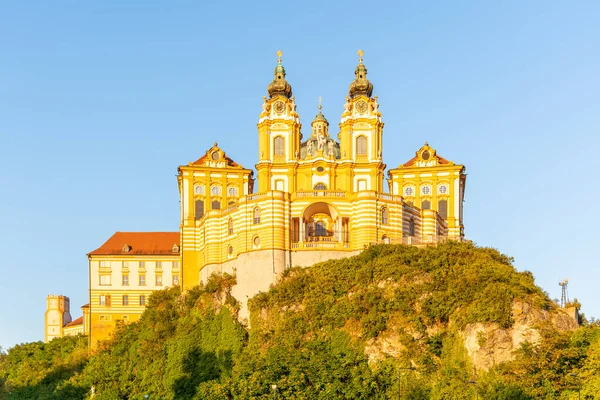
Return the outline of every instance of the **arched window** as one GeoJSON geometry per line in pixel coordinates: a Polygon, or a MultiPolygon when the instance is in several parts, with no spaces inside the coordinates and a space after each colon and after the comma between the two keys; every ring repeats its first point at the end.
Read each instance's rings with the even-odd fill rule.
{"type": "Polygon", "coordinates": [[[285,146],[284,148],[285,141],[283,137],[282,136],[278,136],[274,138],[274,155],[277,156],[284,156],[285,154],[285,146]]]}
{"type": "Polygon", "coordinates": [[[327,190],[327,189],[326,185],[322,183],[319,183],[314,186],[314,190],[327,190]]]}
{"type": "Polygon", "coordinates": [[[195,219],[199,219],[203,217],[204,211],[204,201],[202,200],[196,200],[195,203],[195,219]]]}
{"type": "Polygon", "coordinates": [[[386,225],[389,223],[389,212],[387,207],[383,207],[381,210],[381,224],[386,225]]]}
{"type": "Polygon", "coordinates": [[[318,221],[315,226],[315,232],[316,236],[327,236],[327,231],[325,223],[322,221],[318,221]]]}
{"type": "Polygon", "coordinates": [[[362,156],[367,155],[367,138],[364,136],[358,136],[356,140],[356,155],[358,156],[362,156]]]}
{"type": "Polygon", "coordinates": [[[219,210],[221,208],[221,204],[219,200],[213,200],[211,204],[211,208],[215,210],[219,210]]]}
{"type": "Polygon", "coordinates": [[[439,200],[438,205],[438,212],[443,219],[447,219],[447,200],[443,199],[444,200],[439,200]]]}
{"type": "Polygon", "coordinates": [[[257,207],[256,207],[253,212],[253,223],[255,224],[259,224],[260,222],[260,209],[257,207]]]}
{"type": "Polygon", "coordinates": [[[413,218],[411,218],[409,222],[409,234],[410,236],[414,236],[415,234],[415,223],[413,218]]]}
{"type": "Polygon", "coordinates": [[[228,234],[231,235],[233,234],[233,220],[230,218],[228,221],[228,234]]]}
{"type": "Polygon", "coordinates": [[[421,204],[421,208],[424,210],[429,210],[431,207],[430,201],[428,200],[423,200],[421,204]]]}

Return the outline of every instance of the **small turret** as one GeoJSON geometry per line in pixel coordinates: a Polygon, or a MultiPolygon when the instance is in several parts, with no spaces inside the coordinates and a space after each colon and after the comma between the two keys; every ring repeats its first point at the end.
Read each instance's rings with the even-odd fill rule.
{"type": "Polygon", "coordinates": [[[329,136],[328,132],[328,128],[329,124],[322,112],[322,100],[320,96],[319,99],[318,112],[311,124],[312,130],[312,136],[315,137],[319,135],[323,135],[327,138],[329,136]]]}

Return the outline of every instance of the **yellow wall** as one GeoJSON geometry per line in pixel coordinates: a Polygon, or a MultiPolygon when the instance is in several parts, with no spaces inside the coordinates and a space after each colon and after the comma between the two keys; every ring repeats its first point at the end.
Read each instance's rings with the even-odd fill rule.
{"type": "Polygon", "coordinates": [[[181,259],[179,254],[169,255],[123,255],[110,256],[89,256],[90,284],[90,342],[93,348],[100,341],[108,338],[119,322],[127,323],[137,320],[143,312],[152,292],[173,286],[174,278],[181,284],[181,259]],[[140,296],[145,296],[145,305],[140,305],[140,296]],[[140,274],[145,277],[145,284],[140,284],[140,274]],[[157,284],[156,275],[161,277],[163,283],[157,284]],[[128,304],[123,303],[123,295],[128,296],[128,304]],[[123,275],[128,276],[128,281],[124,285],[123,275]],[[105,304],[101,305],[101,296],[105,296],[105,304]]]}

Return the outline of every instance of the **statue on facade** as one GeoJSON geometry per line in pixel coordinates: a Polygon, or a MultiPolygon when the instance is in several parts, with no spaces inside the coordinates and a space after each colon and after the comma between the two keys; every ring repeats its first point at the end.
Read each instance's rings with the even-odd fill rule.
{"type": "Polygon", "coordinates": [[[267,108],[268,107],[267,100],[266,96],[263,96],[263,103],[262,105],[263,113],[268,111],[267,108]]]}
{"type": "Polygon", "coordinates": [[[328,143],[328,155],[332,157],[334,157],[334,141],[332,140],[331,139],[328,143]]]}
{"type": "Polygon", "coordinates": [[[309,139],[309,141],[307,143],[307,155],[313,155],[314,146],[313,141],[309,139]]]}
{"type": "Polygon", "coordinates": [[[372,104],[373,108],[373,113],[376,114],[378,113],[378,107],[379,105],[377,101],[378,100],[378,96],[375,96],[373,97],[374,101],[372,104]]]}

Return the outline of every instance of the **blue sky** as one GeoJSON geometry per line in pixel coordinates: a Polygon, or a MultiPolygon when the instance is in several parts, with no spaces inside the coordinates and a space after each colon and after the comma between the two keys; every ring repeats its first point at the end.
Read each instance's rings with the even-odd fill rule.
{"type": "Polygon", "coordinates": [[[600,197],[598,148],[600,125],[600,3],[594,1],[412,2],[198,2],[175,1],[33,2],[4,2],[0,14],[0,218],[2,233],[0,244],[0,346],[6,348],[20,342],[42,340],[46,294],[70,295],[73,318],[80,316],[79,307],[87,302],[87,253],[99,246],[116,231],[178,230],[177,166],[199,158],[216,140],[233,159],[250,168],[257,161],[257,120],[280,48],[305,128],[316,114],[318,96],[323,97],[323,113],[336,128],[357,61],[356,51],[362,48],[384,119],[384,159],[390,169],[409,159],[426,140],[446,158],[466,165],[468,174],[465,208],[466,236],[480,245],[491,246],[514,257],[517,269],[533,271],[537,282],[555,298],[560,297],[559,281],[568,276],[570,296],[579,298],[585,315],[600,317],[600,267],[596,252],[599,217],[593,202],[600,197]]]}

